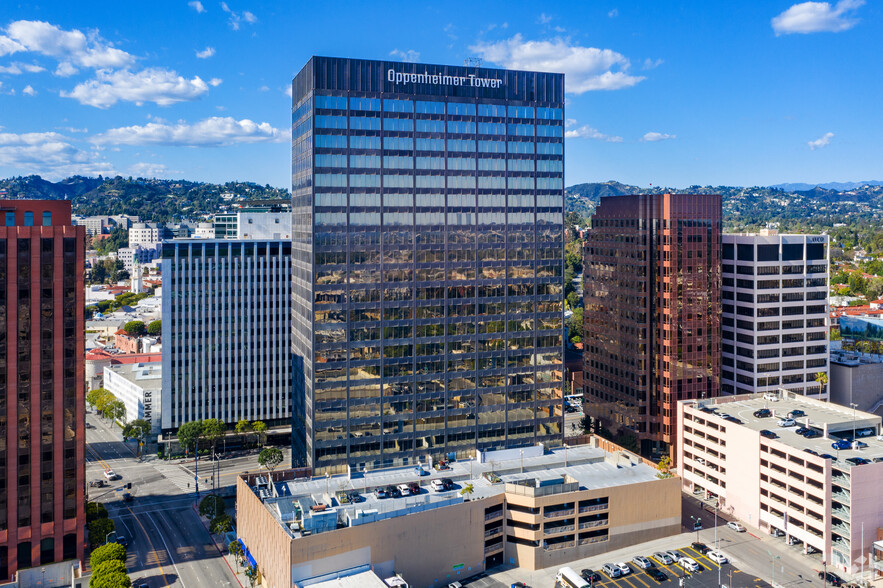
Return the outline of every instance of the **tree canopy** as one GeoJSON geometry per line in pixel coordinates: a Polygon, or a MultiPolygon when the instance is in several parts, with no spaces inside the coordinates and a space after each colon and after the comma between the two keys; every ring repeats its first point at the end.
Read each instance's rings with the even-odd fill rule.
{"type": "Polygon", "coordinates": [[[90,557],[90,567],[94,570],[101,564],[107,561],[117,561],[125,563],[126,559],[126,548],[117,543],[108,543],[97,548],[93,551],[90,557]]]}
{"type": "Polygon", "coordinates": [[[147,333],[147,328],[144,322],[139,320],[128,321],[123,327],[123,330],[129,335],[133,337],[138,337],[142,336],[147,333]]]}
{"type": "Polygon", "coordinates": [[[156,320],[151,322],[147,326],[147,333],[152,336],[160,336],[162,333],[162,320],[156,320]]]}
{"type": "Polygon", "coordinates": [[[268,447],[261,451],[258,457],[258,463],[262,466],[272,471],[282,462],[284,456],[280,449],[273,447],[268,447]]]}

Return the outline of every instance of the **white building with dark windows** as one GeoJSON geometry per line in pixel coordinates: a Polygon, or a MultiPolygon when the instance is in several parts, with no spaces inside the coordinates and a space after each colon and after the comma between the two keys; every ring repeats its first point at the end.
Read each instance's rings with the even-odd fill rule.
{"type": "Polygon", "coordinates": [[[759,234],[722,234],[722,392],[742,394],[777,390],[783,388],[795,393],[827,398],[828,388],[822,390],[816,380],[818,373],[828,374],[827,318],[828,314],[828,235],[794,235],[778,234],[774,231],[763,231],[759,234]]]}
{"type": "Polygon", "coordinates": [[[134,247],[140,244],[151,244],[161,242],[165,236],[166,231],[165,226],[159,223],[134,223],[129,230],[129,247],[134,247]]]}
{"type": "Polygon", "coordinates": [[[161,361],[126,363],[105,366],[103,370],[104,374],[104,387],[125,404],[126,410],[125,422],[130,422],[137,419],[147,420],[152,425],[152,432],[159,433],[160,429],[162,370],[161,361]]]}
{"type": "Polygon", "coordinates": [[[264,421],[270,427],[291,425],[291,369],[290,352],[291,242],[276,240],[239,241],[198,239],[164,242],[162,250],[163,389],[162,426],[163,431],[174,430],[189,421],[217,418],[229,424],[243,419],[264,421]]]}

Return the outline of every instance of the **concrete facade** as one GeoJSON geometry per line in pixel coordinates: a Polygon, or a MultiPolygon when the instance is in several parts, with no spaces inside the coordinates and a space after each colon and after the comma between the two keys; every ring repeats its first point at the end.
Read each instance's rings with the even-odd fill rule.
{"type": "Polygon", "coordinates": [[[358,565],[371,565],[382,577],[397,572],[412,586],[442,587],[506,562],[530,570],[562,565],[572,560],[680,532],[681,509],[680,482],[677,478],[658,479],[656,469],[632,454],[621,451],[610,453],[595,447],[583,446],[508,461],[492,454],[485,463],[458,462],[450,469],[419,478],[411,468],[371,472],[364,477],[337,477],[294,480],[309,472],[290,470],[273,474],[273,483],[259,474],[240,477],[237,484],[238,533],[263,572],[266,587],[278,588],[299,585],[300,581],[358,565]],[[367,493],[374,488],[409,481],[421,484],[421,495],[378,499],[367,493]],[[445,476],[454,480],[455,489],[436,493],[429,489],[429,480],[445,476]],[[368,500],[353,504],[340,501],[341,493],[355,488],[368,500]],[[331,526],[308,520],[331,516],[331,526]]]}
{"type": "Polygon", "coordinates": [[[158,434],[161,429],[161,408],[162,366],[160,361],[152,362],[109,365],[103,368],[104,376],[104,387],[125,404],[126,408],[125,422],[130,422],[137,419],[144,419],[151,423],[152,431],[158,434]]]}
{"type": "Polygon", "coordinates": [[[830,358],[830,378],[829,382],[830,400],[835,403],[848,406],[855,402],[859,410],[883,415],[883,356],[843,351],[832,351],[830,358]]]}
{"type": "Polygon", "coordinates": [[[678,424],[682,434],[677,447],[678,463],[684,490],[717,501],[722,511],[765,533],[776,530],[803,545],[805,551],[817,550],[828,563],[830,569],[853,574],[859,570],[858,560],[873,542],[878,527],[883,527],[883,506],[879,499],[883,476],[883,440],[874,437],[881,434],[881,417],[792,393],[782,391],[766,400],[763,394],[729,396],[710,401],[683,401],[678,404],[678,424]],[[796,434],[793,427],[779,426],[777,421],[795,409],[806,413],[796,418],[798,424],[820,433],[817,437],[809,438],[796,434]],[[839,450],[832,448],[832,443],[840,439],[853,439],[855,431],[866,432],[860,439],[866,446],[839,450]],[[772,412],[772,417],[754,417],[755,411],[766,408],[772,412]]]}

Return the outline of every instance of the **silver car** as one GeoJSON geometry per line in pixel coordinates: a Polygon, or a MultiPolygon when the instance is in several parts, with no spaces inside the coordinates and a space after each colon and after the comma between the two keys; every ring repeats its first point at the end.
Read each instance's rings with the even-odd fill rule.
{"type": "Polygon", "coordinates": [[[659,563],[666,565],[672,564],[676,560],[672,556],[665,552],[657,552],[652,555],[659,563]]]}
{"type": "Polygon", "coordinates": [[[651,567],[652,563],[647,557],[639,555],[633,558],[632,562],[636,564],[639,568],[643,569],[647,569],[651,567]]]}

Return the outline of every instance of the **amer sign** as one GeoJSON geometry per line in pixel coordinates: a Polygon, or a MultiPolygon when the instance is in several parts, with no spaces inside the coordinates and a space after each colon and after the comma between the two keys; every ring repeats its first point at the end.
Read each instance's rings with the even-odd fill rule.
{"type": "Polygon", "coordinates": [[[419,83],[435,85],[441,85],[464,86],[480,88],[499,88],[503,85],[503,80],[495,78],[481,78],[473,74],[465,76],[456,76],[437,74],[431,74],[425,71],[422,73],[411,73],[397,72],[393,69],[388,69],[387,76],[388,81],[396,84],[411,83],[419,83]]]}

